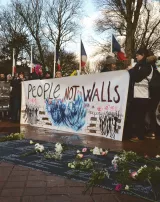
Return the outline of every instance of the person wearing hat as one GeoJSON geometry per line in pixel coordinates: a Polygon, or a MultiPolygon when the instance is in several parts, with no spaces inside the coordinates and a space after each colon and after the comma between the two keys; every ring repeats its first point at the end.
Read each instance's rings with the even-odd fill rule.
{"type": "Polygon", "coordinates": [[[116,58],[111,56],[107,56],[106,59],[105,65],[102,69],[101,72],[115,71],[116,69],[116,58]]]}
{"type": "Polygon", "coordinates": [[[130,140],[135,142],[140,140],[144,138],[145,132],[145,118],[149,105],[149,82],[151,79],[153,74],[153,70],[150,63],[147,62],[148,51],[146,49],[140,48],[136,53],[137,64],[132,68],[133,67],[128,67],[128,69],[130,76],[130,81],[133,88],[133,98],[131,102],[130,109],[130,113],[129,117],[130,123],[130,128],[131,138],[130,140]]]}
{"type": "Polygon", "coordinates": [[[55,75],[55,78],[61,78],[62,76],[62,75],[61,71],[57,71],[55,75]]]}
{"type": "Polygon", "coordinates": [[[34,71],[31,76],[32,79],[35,80],[39,79],[43,79],[43,73],[42,66],[39,64],[37,64],[34,69],[34,71]]]}

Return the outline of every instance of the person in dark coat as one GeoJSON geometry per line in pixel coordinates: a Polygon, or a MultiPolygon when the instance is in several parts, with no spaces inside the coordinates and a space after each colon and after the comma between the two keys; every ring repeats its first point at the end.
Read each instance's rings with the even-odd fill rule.
{"type": "MultiPolygon", "coordinates": [[[[144,137],[151,139],[155,139],[157,132],[157,126],[156,115],[156,111],[158,104],[160,101],[160,94],[159,89],[155,88],[150,92],[150,99],[151,97],[148,110],[148,117],[149,121],[148,125],[149,123],[148,132],[147,130],[148,134],[144,137]]],[[[151,56],[147,58],[147,62],[150,63],[153,69],[153,71],[157,71],[156,63],[157,57],[152,53],[151,52],[151,56]]]]}
{"type": "Polygon", "coordinates": [[[151,64],[147,63],[146,59],[148,55],[148,51],[144,49],[140,48],[136,53],[137,64],[132,68],[133,67],[128,67],[128,72],[129,70],[130,77],[132,84],[131,84],[133,88],[130,90],[133,90],[133,98],[130,105],[129,115],[129,121],[131,138],[130,140],[135,142],[140,140],[144,138],[145,132],[145,118],[149,105],[149,81],[151,80],[153,73],[152,69],[151,64]]]}
{"type": "Polygon", "coordinates": [[[14,78],[13,79],[11,82],[12,89],[11,93],[12,99],[12,107],[11,118],[13,122],[16,122],[20,120],[20,116],[21,104],[21,82],[25,80],[23,72],[21,72],[17,75],[19,76],[14,78]]]}

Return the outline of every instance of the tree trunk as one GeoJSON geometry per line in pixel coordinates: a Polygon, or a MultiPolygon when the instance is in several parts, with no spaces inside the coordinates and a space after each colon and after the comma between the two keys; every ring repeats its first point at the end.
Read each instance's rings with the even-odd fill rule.
{"type": "Polygon", "coordinates": [[[38,38],[35,39],[37,44],[40,56],[40,59],[42,63],[42,68],[44,72],[45,70],[45,64],[43,52],[41,45],[41,44],[38,38]]]}
{"type": "Polygon", "coordinates": [[[125,52],[127,56],[128,60],[128,64],[130,65],[131,63],[131,59],[133,58],[135,50],[134,49],[135,44],[134,43],[134,38],[135,30],[133,30],[132,25],[128,25],[128,29],[126,31],[126,37],[125,48],[125,52]]]}

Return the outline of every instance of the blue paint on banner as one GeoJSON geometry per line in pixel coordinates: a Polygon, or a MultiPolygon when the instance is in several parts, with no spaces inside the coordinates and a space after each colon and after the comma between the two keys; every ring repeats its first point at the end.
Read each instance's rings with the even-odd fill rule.
{"type": "Polygon", "coordinates": [[[49,101],[47,98],[46,103],[46,109],[51,118],[53,125],[58,126],[64,126],[73,129],[74,131],[78,131],[82,129],[82,128],[85,124],[85,119],[87,111],[85,107],[84,106],[85,104],[81,96],[79,94],[76,99],[74,101],[68,102],[60,100],[55,100],[49,101]]]}

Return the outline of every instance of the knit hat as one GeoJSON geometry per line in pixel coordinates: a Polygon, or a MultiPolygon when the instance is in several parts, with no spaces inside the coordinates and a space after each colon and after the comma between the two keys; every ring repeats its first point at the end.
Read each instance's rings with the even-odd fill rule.
{"type": "Polygon", "coordinates": [[[147,57],[148,53],[146,49],[142,48],[138,49],[140,50],[137,50],[136,54],[138,55],[142,55],[143,57],[143,55],[147,57]]]}
{"type": "Polygon", "coordinates": [[[112,64],[116,64],[116,58],[111,56],[107,56],[106,59],[106,64],[108,65],[112,64]]]}

